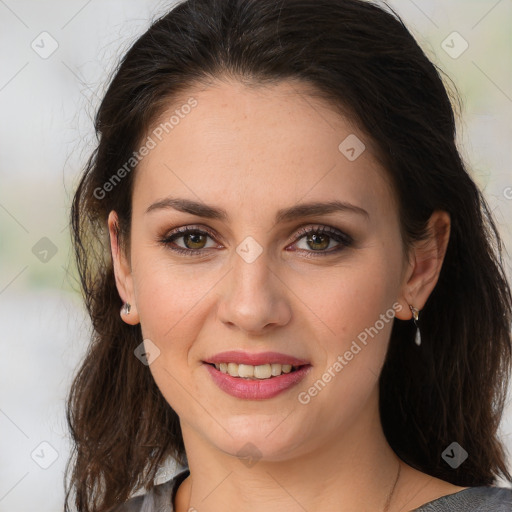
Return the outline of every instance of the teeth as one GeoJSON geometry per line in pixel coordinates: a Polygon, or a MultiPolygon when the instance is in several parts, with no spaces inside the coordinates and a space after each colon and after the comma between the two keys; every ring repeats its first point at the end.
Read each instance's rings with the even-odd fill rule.
{"type": "Polygon", "coordinates": [[[292,365],[287,364],[283,365],[276,363],[260,365],[256,366],[243,364],[229,363],[219,363],[214,366],[223,373],[226,373],[233,377],[237,377],[253,379],[267,379],[272,377],[281,375],[283,373],[290,373],[292,369],[292,365]]]}
{"type": "Polygon", "coordinates": [[[239,376],[245,378],[249,378],[254,376],[254,374],[256,367],[249,365],[243,364],[239,364],[237,374],[233,375],[230,370],[230,375],[235,376],[239,376]]]}
{"type": "Polygon", "coordinates": [[[282,366],[281,364],[277,364],[273,363],[272,365],[271,363],[271,372],[272,376],[277,376],[281,374],[282,366]]]}
{"type": "Polygon", "coordinates": [[[267,379],[271,377],[272,375],[271,365],[270,364],[266,364],[264,365],[254,366],[253,375],[256,378],[263,379],[267,379]]]}
{"type": "Polygon", "coordinates": [[[238,373],[238,364],[232,363],[228,363],[228,366],[227,371],[229,375],[234,376],[239,376],[238,373]]]}

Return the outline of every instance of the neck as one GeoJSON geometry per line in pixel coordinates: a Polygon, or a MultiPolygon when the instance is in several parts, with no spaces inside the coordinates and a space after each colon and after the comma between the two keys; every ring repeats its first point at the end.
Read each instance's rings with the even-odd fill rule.
{"type": "Polygon", "coordinates": [[[340,434],[328,439],[315,439],[315,444],[298,446],[289,455],[278,460],[265,456],[260,459],[242,460],[234,455],[218,449],[185,424],[181,424],[191,474],[181,486],[176,501],[176,512],[182,512],[195,509],[204,512],[212,512],[224,509],[226,503],[236,503],[237,512],[275,512],[285,510],[295,511],[358,510],[385,511],[394,486],[399,466],[398,459],[388,444],[383,433],[378,412],[378,393],[374,392],[357,421],[348,426],[340,426],[340,434]]]}

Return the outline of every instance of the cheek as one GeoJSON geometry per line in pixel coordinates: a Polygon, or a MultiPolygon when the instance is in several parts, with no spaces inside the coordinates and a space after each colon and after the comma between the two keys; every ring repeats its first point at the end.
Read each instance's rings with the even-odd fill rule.
{"type": "Polygon", "coordinates": [[[218,280],[218,272],[216,278],[192,265],[171,265],[165,255],[160,254],[156,257],[148,253],[146,257],[142,256],[139,260],[144,262],[134,274],[135,294],[143,337],[150,340],[158,348],[159,354],[149,366],[152,376],[165,399],[180,417],[185,417],[190,409],[190,399],[191,395],[201,402],[200,395],[201,390],[197,388],[193,376],[198,367],[197,361],[191,356],[195,342],[201,335],[201,330],[205,320],[205,307],[208,297],[218,280]]]}
{"type": "Polygon", "coordinates": [[[311,287],[307,295],[307,302],[313,311],[321,318],[332,338],[337,340],[341,348],[378,321],[381,314],[392,316],[389,311],[396,299],[398,287],[398,276],[386,259],[369,254],[352,264],[334,269],[323,277],[314,280],[315,286],[311,287]]]}
{"type": "Polygon", "coordinates": [[[335,277],[315,282],[320,286],[314,288],[308,299],[308,305],[322,320],[323,331],[316,332],[316,351],[324,353],[310,381],[298,390],[298,400],[327,431],[340,428],[344,424],[349,424],[361,411],[374,391],[387,350],[387,345],[394,319],[395,289],[389,275],[384,272],[384,264],[374,260],[370,266],[362,263],[338,270],[335,277]]]}
{"type": "Polygon", "coordinates": [[[364,250],[348,264],[334,269],[329,274],[316,280],[308,296],[308,305],[322,320],[323,332],[318,334],[317,345],[325,354],[316,370],[313,388],[303,389],[302,401],[316,402],[316,410],[327,424],[348,421],[367,400],[377,383],[379,374],[386,355],[388,340],[393,326],[399,282],[395,251],[385,253],[383,244],[375,245],[364,250]],[[324,406],[329,403],[336,403],[340,408],[340,415],[324,415],[324,406]]]}
{"type": "Polygon", "coordinates": [[[201,304],[208,296],[214,288],[219,279],[219,273],[212,271],[207,272],[199,269],[199,265],[189,264],[173,264],[163,251],[153,249],[141,254],[138,259],[141,263],[134,273],[134,287],[137,306],[144,338],[149,338],[155,342],[163,352],[180,350],[185,348],[180,340],[191,342],[195,339],[194,333],[200,328],[201,324],[198,318],[202,310],[201,304]]]}
{"type": "MultiPolygon", "coordinates": [[[[182,338],[184,333],[188,332],[190,336],[199,324],[196,317],[201,310],[201,298],[207,296],[209,291],[215,286],[216,279],[209,279],[207,275],[198,271],[185,271],[181,268],[160,264],[160,266],[153,266],[150,272],[144,272],[137,276],[136,283],[136,298],[140,321],[144,337],[153,338],[159,342],[165,344],[164,348],[170,347],[168,341],[182,338]]],[[[178,345],[174,341],[173,346],[178,345]]]]}

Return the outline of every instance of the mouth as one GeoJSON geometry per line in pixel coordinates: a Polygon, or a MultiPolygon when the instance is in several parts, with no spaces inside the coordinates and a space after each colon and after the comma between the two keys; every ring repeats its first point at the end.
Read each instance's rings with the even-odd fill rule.
{"type": "Polygon", "coordinates": [[[281,375],[293,373],[308,365],[296,365],[275,363],[271,363],[259,365],[239,364],[231,362],[212,363],[204,362],[222,373],[235,378],[250,380],[266,380],[281,376],[281,375]]]}
{"type": "Polygon", "coordinates": [[[270,363],[256,366],[244,364],[231,363],[211,363],[204,361],[203,366],[208,372],[212,381],[224,392],[238,399],[253,400],[262,400],[272,398],[293,388],[306,377],[312,368],[311,364],[294,365],[275,363],[270,363]]]}

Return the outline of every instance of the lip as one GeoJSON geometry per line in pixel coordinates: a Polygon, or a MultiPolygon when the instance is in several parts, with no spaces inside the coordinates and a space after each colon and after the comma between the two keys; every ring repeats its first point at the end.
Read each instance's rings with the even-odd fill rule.
{"type": "Polygon", "coordinates": [[[228,363],[244,364],[256,366],[266,364],[276,363],[281,364],[289,364],[293,366],[309,365],[308,361],[285,354],[274,352],[251,353],[240,351],[224,351],[226,352],[219,353],[202,362],[213,364],[228,363]]]}
{"type": "MultiPolygon", "coordinates": [[[[285,374],[267,379],[249,379],[238,377],[233,377],[218,370],[212,365],[205,362],[203,365],[207,370],[215,384],[222,390],[233,397],[250,400],[260,400],[272,398],[298,384],[309,372],[312,366],[308,364],[303,365],[295,371],[285,374]]],[[[224,358],[222,362],[227,362],[224,358]]],[[[236,362],[231,360],[230,362],[236,362]]]]}

